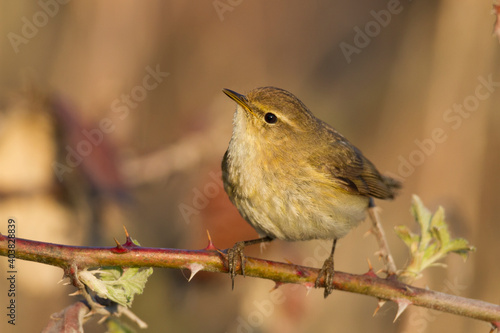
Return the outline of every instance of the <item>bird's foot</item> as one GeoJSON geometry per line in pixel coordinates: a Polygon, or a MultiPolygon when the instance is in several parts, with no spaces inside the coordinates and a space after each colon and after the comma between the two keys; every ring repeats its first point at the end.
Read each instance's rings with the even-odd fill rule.
{"type": "Polygon", "coordinates": [[[333,256],[332,256],[325,260],[325,261],[322,268],[321,269],[316,280],[315,285],[316,288],[320,287],[322,277],[324,276],[324,298],[327,298],[332,292],[334,288],[333,288],[334,266],[333,256]]]}
{"type": "Polygon", "coordinates": [[[237,242],[233,247],[226,250],[227,256],[227,264],[228,270],[232,280],[232,287],[234,290],[234,281],[237,271],[238,263],[240,264],[241,274],[245,277],[245,262],[246,260],[242,250],[247,246],[256,244],[260,244],[272,241],[274,238],[270,236],[266,236],[261,238],[250,240],[237,242]]]}
{"type": "Polygon", "coordinates": [[[245,248],[246,243],[242,241],[237,243],[231,248],[227,249],[227,263],[228,269],[232,282],[232,289],[234,289],[234,280],[237,273],[237,268],[239,263],[242,275],[245,276],[245,257],[243,253],[243,249],[245,248]]]}

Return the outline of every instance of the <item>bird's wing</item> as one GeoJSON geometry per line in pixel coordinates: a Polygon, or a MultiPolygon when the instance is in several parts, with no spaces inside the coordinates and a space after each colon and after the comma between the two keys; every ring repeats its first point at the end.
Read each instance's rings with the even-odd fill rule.
{"type": "Polygon", "coordinates": [[[329,145],[321,148],[317,150],[310,156],[312,164],[318,167],[322,173],[329,175],[336,184],[349,192],[382,199],[389,199],[394,197],[396,188],[400,187],[400,183],[388,177],[382,176],[375,167],[361,152],[339,133],[332,129],[329,129],[329,145]]]}

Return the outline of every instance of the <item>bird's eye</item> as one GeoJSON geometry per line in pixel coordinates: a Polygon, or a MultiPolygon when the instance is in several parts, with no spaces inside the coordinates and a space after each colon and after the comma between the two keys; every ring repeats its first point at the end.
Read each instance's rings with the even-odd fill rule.
{"type": "Polygon", "coordinates": [[[264,117],[265,121],[270,124],[272,124],[276,123],[278,119],[276,115],[272,113],[266,113],[264,117]]]}

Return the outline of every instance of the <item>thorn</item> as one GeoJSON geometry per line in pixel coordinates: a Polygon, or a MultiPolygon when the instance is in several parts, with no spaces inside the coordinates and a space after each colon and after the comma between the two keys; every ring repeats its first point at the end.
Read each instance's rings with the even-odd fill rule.
{"type": "MultiPolygon", "coordinates": [[[[115,238],[114,237],[115,244],[116,242],[116,247],[112,249],[111,248],[111,252],[120,254],[121,253],[125,253],[129,251],[119,243],[119,241],[115,238]]],[[[124,245],[126,245],[125,243],[124,245]]]]}
{"type": "Polygon", "coordinates": [[[374,234],[374,230],[372,229],[367,230],[364,234],[363,237],[364,238],[365,238],[369,236],[374,234]]]}
{"type": "Polygon", "coordinates": [[[406,285],[405,287],[408,292],[413,293],[414,293],[414,291],[410,286],[406,285]]]}
{"type": "Polygon", "coordinates": [[[227,251],[221,251],[221,250],[216,248],[217,253],[224,258],[225,258],[225,257],[227,253],[227,251]]]}
{"type": "Polygon", "coordinates": [[[271,292],[277,289],[281,286],[285,284],[282,282],[275,282],[275,284],[271,290],[268,292],[271,292]]]}
{"type": "Polygon", "coordinates": [[[128,231],[125,226],[123,226],[126,238],[124,245],[130,247],[138,247],[132,240],[128,232],[128,231]]]}
{"type": "Polygon", "coordinates": [[[89,313],[88,313],[85,315],[84,315],[83,319],[87,320],[89,318],[93,316],[96,312],[94,310],[90,310],[89,313]]]}
{"type": "MultiPolygon", "coordinates": [[[[100,313],[94,309],[91,309],[87,314],[83,316],[83,319],[86,321],[90,318],[96,314],[100,313]]],[[[92,305],[99,309],[104,308],[104,306],[98,303],[95,303],[92,305]]],[[[104,321],[106,320],[104,319],[109,317],[109,315],[103,315],[103,316],[98,322],[104,321]]],[[[108,311],[107,311],[108,313],[110,312],[108,311]]]]}
{"type": "Polygon", "coordinates": [[[190,270],[191,274],[188,280],[189,283],[193,277],[201,270],[205,267],[204,266],[198,263],[191,263],[193,264],[189,264],[187,268],[190,270]]]}
{"type": "Polygon", "coordinates": [[[303,283],[303,285],[306,289],[306,296],[310,294],[309,293],[315,286],[315,284],[310,282],[305,282],[307,283],[303,283]]]}
{"type": "Polygon", "coordinates": [[[123,226],[124,230],[127,240],[130,239],[130,236],[127,229],[126,228],[124,224],[123,226]]]}
{"type": "Polygon", "coordinates": [[[373,271],[373,267],[370,260],[368,259],[370,258],[366,258],[368,266],[369,266],[369,271],[373,271]]]}
{"type": "Polygon", "coordinates": [[[69,294],[68,296],[77,296],[82,294],[81,290],[78,290],[74,292],[69,294]]]}
{"type": "Polygon", "coordinates": [[[373,318],[381,308],[385,305],[387,301],[383,299],[379,299],[378,302],[377,306],[373,314],[373,318]]]}
{"type": "Polygon", "coordinates": [[[214,245],[213,243],[210,235],[208,229],[207,230],[207,235],[209,243],[208,244],[206,248],[204,249],[207,250],[217,250],[217,249],[214,245]]]}
{"type": "Polygon", "coordinates": [[[266,248],[267,244],[263,242],[261,243],[260,244],[260,253],[262,254],[266,248]]]}
{"type": "Polygon", "coordinates": [[[398,318],[406,309],[412,302],[408,300],[404,299],[399,299],[395,301],[398,306],[398,310],[397,313],[393,322],[395,322],[398,318]]]}
{"type": "Polygon", "coordinates": [[[367,276],[374,278],[376,278],[379,276],[372,270],[367,271],[365,274],[362,275],[367,276]]]}
{"type": "Polygon", "coordinates": [[[377,276],[378,275],[374,272],[373,267],[369,259],[368,258],[366,259],[369,267],[368,271],[364,274],[364,275],[376,278],[377,276]]]}

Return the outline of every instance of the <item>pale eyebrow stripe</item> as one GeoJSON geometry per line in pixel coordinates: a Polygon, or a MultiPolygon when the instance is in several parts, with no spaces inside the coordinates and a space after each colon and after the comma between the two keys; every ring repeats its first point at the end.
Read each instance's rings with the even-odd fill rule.
{"type": "MultiPolygon", "coordinates": [[[[291,122],[289,118],[282,114],[276,114],[278,118],[279,121],[282,121],[292,127],[295,127],[293,123],[291,122]]],[[[260,110],[264,110],[264,113],[261,115],[264,116],[266,112],[276,113],[271,110],[270,110],[264,105],[258,102],[252,102],[252,104],[253,104],[259,108],[260,110]]]]}

